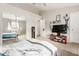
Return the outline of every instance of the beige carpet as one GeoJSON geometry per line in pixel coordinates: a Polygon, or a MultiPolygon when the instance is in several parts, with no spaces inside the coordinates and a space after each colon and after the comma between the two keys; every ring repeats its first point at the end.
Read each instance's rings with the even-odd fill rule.
{"type": "Polygon", "coordinates": [[[44,38],[39,37],[39,38],[36,39],[47,41],[54,45],[58,48],[58,55],[61,56],[79,56],[79,44],[75,43],[70,43],[64,44],[52,41],[50,39],[44,38]]]}

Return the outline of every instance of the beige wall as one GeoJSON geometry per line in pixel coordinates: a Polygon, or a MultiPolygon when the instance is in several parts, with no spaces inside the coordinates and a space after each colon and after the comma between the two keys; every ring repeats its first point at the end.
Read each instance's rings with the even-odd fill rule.
{"type": "MultiPolygon", "coordinates": [[[[0,46],[1,44],[1,19],[0,20],[0,46]]],[[[1,17],[1,14],[0,16],[1,17]]]]}

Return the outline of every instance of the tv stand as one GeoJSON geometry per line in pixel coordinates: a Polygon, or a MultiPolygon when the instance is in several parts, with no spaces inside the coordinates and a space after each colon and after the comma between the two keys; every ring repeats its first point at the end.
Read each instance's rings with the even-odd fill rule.
{"type": "MultiPolygon", "coordinates": [[[[67,36],[63,35],[57,35],[51,34],[49,39],[53,41],[62,43],[67,44],[67,36]]],[[[59,33],[58,32],[58,34],[59,34],[59,33]]]]}
{"type": "Polygon", "coordinates": [[[57,36],[60,36],[60,33],[57,33],[57,36]]]}

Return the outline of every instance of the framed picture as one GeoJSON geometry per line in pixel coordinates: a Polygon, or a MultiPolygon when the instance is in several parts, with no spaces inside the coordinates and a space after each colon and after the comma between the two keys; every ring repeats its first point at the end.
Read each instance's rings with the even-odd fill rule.
{"type": "Polygon", "coordinates": [[[61,15],[56,15],[56,21],[58,22],[62,21],[59,19],[61,19],[61,15]]]}

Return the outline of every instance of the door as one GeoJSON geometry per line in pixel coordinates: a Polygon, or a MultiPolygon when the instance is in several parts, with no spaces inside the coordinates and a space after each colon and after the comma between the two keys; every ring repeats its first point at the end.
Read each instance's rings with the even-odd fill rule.
{"type": "Polygon", "coordinates": [[[35,27],[32,27],[31,32],[32,30],[32,36],[31,34],[32,38],[35,38],[35,27]]]}
{"type": "Polygon", "coordinates": [[[45,20],[40,20],[40,33],[41,37],[45,37],[46,36],[45,31],[45,20]]]}
{"type": "Polygon", "coordinates": [[[72,13],[70,16],[70,42],[74,42],[79,43],[79,12],[75,13],[72,13]]]}

